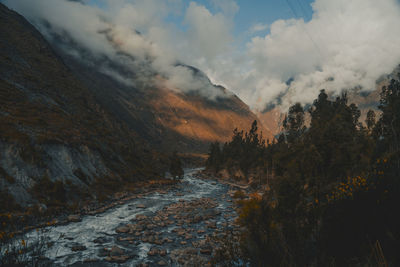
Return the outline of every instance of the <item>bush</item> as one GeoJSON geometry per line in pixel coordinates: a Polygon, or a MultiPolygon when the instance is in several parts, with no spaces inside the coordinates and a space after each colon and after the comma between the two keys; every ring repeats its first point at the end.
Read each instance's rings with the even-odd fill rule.
{"type": "Polygon", "coordinates": [[[13,237],[6,240],[1,240],[0,255],[0,266],[32,266],[36,267],[45,266],[49,266],[49,260],[44,257],[45,250],[47,249],[49,245],[46,240],[42,231],[37,230],[37,237],[33,240],[26,240],[18,238],[13,237]]]}

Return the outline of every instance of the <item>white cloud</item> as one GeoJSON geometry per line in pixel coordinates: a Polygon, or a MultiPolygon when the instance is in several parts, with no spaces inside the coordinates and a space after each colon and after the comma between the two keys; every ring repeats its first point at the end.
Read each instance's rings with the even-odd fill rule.
{"type": "Polygon", "coordinates": [[[343,89],[351,89],[358,86],[362,86],[363,90],[374,90],[376,80],[383,74],[390,73],[400,61],[400,28],[395,25],[400,25],[400,12],[399,3],[395,0],[376,1],[372,0],[355,0],[351,1],[343,0],[316,0],[313,5],[314,13],[312,20],[306,23],[302,20],[281,20],[274,22],[271,26],[269,34],[263,37],[254,37],[248,45],[248,59],[251,63],[250,71],[246,73],[249,80],[247,86],[243,85],[242,95],[249,99],[255,107],[262,108],[268,102],[278,95],[288,91],[283,99],[285,107],[297,101],[305,103],[313,100],[320,89],[324,88],[333,93],[338,93],[343,89]],[[285,83],[289,78],[295,78],[288,90],[285,83]],[[261,102],[254,101],[261,98],[261,102]]]}
{"type": "Polygon", "coordinates": [[[278,20],[271,24],[269,33],[263,36],[257,36],[251,39],[245,52],[229,50],[217,55],[216,60],[203,62],[199,65],[214,81],[227,87],[237,94],[254,109],[262,110],[269,104],[277,101],[278,96],[284,111],[290,105],[298,101],[302,103],[311,103],[316,97],[320,89],[325,89],[334,94],[338,94],[344,89],[350,89],[361,86],[363,91],[369,91],[375,89],[375,83],[382,75],[391,73],[400,62],[400,27],[400,6],[398,0],[355,0],[351,1],[343,0],[316,0],[313,4],[314,15],[310,21],[305,22],[301,19],[278,20]],[[289,86],[285,83],[290,79],[294,79],[289,86]]]}
{"type": "MultiPolygon", "coordinates": [[[[231,40],[229,29],[231,20],[226,18],[222,13],[213,14],[203,6],[191,3],[186,11],[185,20],[191,30],[187,33],[180,31],[174,25],[165,23],[167,17],[179,14],[183,6],[181,0],[102,0],[107,4],[107,8],[102,10],[95,7],[86,5],[81,2],[61,0],[37,0],[33,1],[17,0],[5,0],[5,4],[27,17],[50,40],[54,32],[62,36],[67,33],[78,44],[87,49],[100,58],[106,56],[138,74],[136,78],[127,77],[106,65],[98,66],[100,71],[124,83],[136,86],[140,84],[153,82],[159,84],[160,79],[156,79],[156,74],[161,75],[165,78],[165,85],[175,90],[188,91],[195,90],[208,97],[214,98],[221,92],[211,87],[207,79],[195,79],[192,71],[181,66],[176,66],[178,62],[189,64],[213,59],[225,48],[231,40]]],[[[80,56],[78,51],[67,51],[72,55],[80,56]]]]}
{"type": "Polygon", "coordinates": [[[261,23],[257,23],[255,24],[251,27],[250,26],[249,33],[252,34],[257,33],[259,32],[266,31],[270,25],[261,23]]]}
{"type": "Polygon", "coordinates": [[[191,51],[187,51],[191,55],[195,54],[198,58],[198,59],[211,60],[226,50],[229,45],[233,40],[230,31],[232,25],[232,21],[228,19],[221,13],[213,14],[205,7],[194,2],[191,2],[185,14],[185,21],[189,27],[188,34],[189,47],[191,51]]]}

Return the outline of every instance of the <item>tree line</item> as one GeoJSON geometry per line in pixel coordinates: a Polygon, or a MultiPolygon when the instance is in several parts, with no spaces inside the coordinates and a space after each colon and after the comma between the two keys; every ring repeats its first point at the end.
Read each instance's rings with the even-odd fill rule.
{"type": "Polygon", "coordinates": [[[255,176],[260,179],[252,179],[264,189],[262,199],[241,200],[240,221],[247,230],[242,239],[243,254],[253,266],[394,266],[400,264],[398,252],[400,245],[400,217],[398,213],[400,201],[400,82],[393,79],[380,93],[379,117],[370,109],[364,124],[360,122],[361,112],[355,104],[349,104],[346,92],[332,101],[323,89],[308,110],[298,103],[290,107],[284,120],[282,133],[272,142],[265,142],[258,132],[257,121],[253,123],[249,132],[235,130],[231,141],[221,145],[215,142],[211,145],[206,166],[209,171],[218,173],[222,170],[240,170],[246,178],[255,176]],[[310,122],[306,125],[306,112],[309,112],[310,122]]]}

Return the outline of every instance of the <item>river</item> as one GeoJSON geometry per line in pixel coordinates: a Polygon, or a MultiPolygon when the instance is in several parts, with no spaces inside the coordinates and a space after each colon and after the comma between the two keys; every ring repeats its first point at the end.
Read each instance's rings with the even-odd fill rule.
{"type": "MultiPolygon", "coordinates": [[[[72,222],[65,225],[50,226],[43,229],[44,239],[53,246],[46,250],[45,255],[56,266],[137,266],[141,264],[149,266],[177,266],[185,264],[190,264],[190,260],[201,261],[209,261],[212,251],[206,241],[224,228],[230,228],[233,224],[235,213],[228,191],[230,190],[229,186],[212,180],[197,179],[195,174],[202,169],[187,169],[181,182],[175,188],[159,193],[152,193],[125,203],[110,209],[101,214],[84,216],[80,222],[72,222]],[[192,260],[184,255],[192,252],[192,260]]],[[[38,235],[35,230],[25,235],[27,240],[34,240],[38,235]]]]}

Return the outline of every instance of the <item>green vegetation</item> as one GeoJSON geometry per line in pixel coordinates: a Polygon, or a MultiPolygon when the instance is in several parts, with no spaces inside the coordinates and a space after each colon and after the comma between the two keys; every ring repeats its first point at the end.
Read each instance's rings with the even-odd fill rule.
{"type": "Polygon", "coordinates": [[[213,172],[238,168],[248,177],[257,176],[258,185],[265,185],[262,199],[256,196],[238,201],[241,208],[240,221],[246,230],[241,239],[243,253],[252,266],[396,266],[400,264],[398,249],[400,245],[400,217],[397,212],[400,201],[400,146],[400,83],[393,79],[390,84],[382,89],[379,109],[383,112],[377,121],[374,111],[368,112],[365,126],[359,122],[360,112],[355,104],[348,104],[346,93],[331,101],[323,89],[308,111],[312,120],[307,128],[305,122],[306,110],[298,103],[290,108],[283,124],[284,130],[276,142],[264,144],[262,137],[258,136],[255,121],[249,133],[235,131],[231,142],[224,144],[221,150],[219,144],[212,144],[206,169],[213,172]]]}

